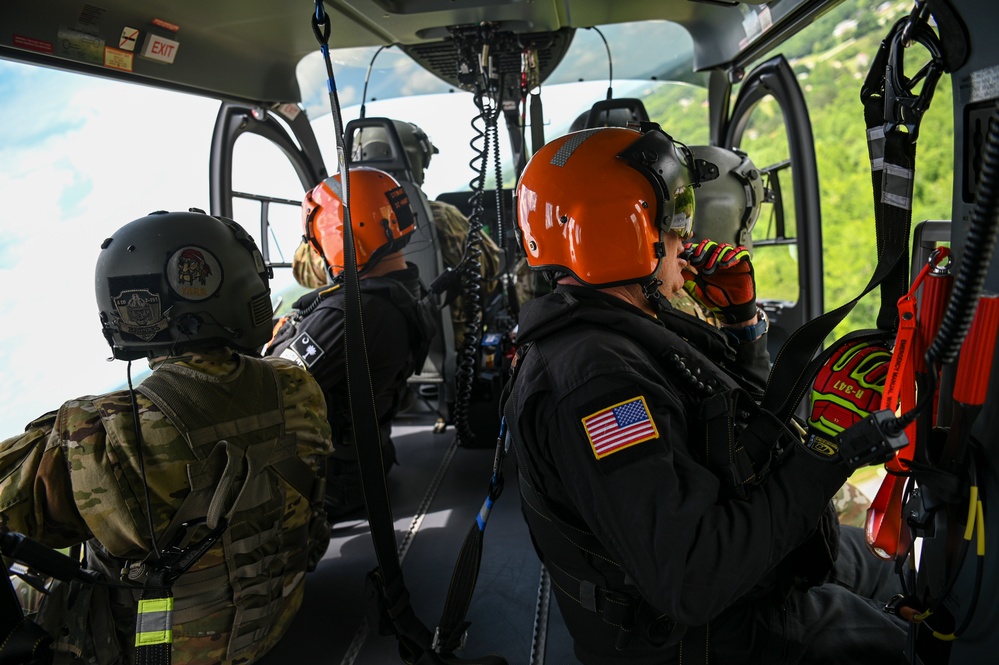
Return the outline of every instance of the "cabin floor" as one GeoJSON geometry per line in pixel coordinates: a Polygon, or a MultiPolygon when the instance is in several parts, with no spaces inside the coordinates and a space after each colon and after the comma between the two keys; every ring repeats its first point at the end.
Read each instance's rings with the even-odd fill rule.
{"type": "MultiPolygon", "coordinates": [[[[432,630],[440,618],[454,566],[464,539],[486,497],[495,449],[455,447],[453,427],[435,435],[432,429],[437,415],[419,401],[394,422],[393,436],[398,462],[387,478],[405,580],[416,615],[432,630]]],[[[466,618],[470,623],[466,646],[455,655],[466,658],[490,654],[500,655],[512,664],[576,665],[570,640],[533,547],[521,512],[515,461],[511,452],[504,463],[505,486],[488,519],[478,579],[466,618]]],[[[367,522],[363,517],[334,525],[330,545],[317,570],[307,577],[303,607],[281,642],[261,661],[261,665],[296,663],[339,663],[343,665],[381,665],[400,661],[396,637],[372,634],[364,619],[367,606],[364,584],[367,573],[378,565],[367,522]]]]}

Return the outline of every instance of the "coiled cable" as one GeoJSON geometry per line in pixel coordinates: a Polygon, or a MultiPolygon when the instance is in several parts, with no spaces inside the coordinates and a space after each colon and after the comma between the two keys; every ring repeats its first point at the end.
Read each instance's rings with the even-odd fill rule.
{"type": "Polygon", "coordinates": [[[480,85],[475,92],[474,101],[479,113],[470,121],[475,134],[470,141],[474,156],[468,163],[475,175],[469,184],[472,192],[469,200],[471,211],[464,255],[461,264],[461,288],[465,330],[462,344],[458,352],[458,361],[456,371],[456,396],[454,408],[454,420],[458,445],[469,446],[474,444],[474,434],[470,427],[469,412],[476,372],[482,332],[482,310],[481,239],[482,217],[484,209],[483,196],[491,136],[490,125],[495,129],[495,114],[490,106],[484,89],[480,85]]]}

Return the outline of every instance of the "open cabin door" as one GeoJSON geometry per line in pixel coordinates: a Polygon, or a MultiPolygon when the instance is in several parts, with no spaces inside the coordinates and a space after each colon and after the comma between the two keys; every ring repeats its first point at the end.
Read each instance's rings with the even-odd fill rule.
{"type": "MultiPolygon", "coordinates": [[[[770,350],[772,358],[794,330],[824,313],[820,199],[813,134],[804,98],[791,67],[783,56],[776,56],[753,69],[742,81],[728,120],[722,124],[721,146],[745,150],[763,174],[768,197],[753,231],[753,252],[759,300],[770,318],[770,350]]],[[[712,76],[712,99],[728,99],[729,84],[726,76],[712,76]]]]}
{"type": "MultiPolygon", "coordinates": [[[[317,140],[305,112],[297,105],[287,104],[274,110],[223,101],[216,120],[210,155],[210,195],[211,213],[236,219],[255,238],[267,265],[277,268],[287,268],[302,237],[300,206],[304,193],[328,176],[317,140]]],[[[272,284],[276,312],[306,290],[294,282],[291,271],[277,271],[272,284]]]]}

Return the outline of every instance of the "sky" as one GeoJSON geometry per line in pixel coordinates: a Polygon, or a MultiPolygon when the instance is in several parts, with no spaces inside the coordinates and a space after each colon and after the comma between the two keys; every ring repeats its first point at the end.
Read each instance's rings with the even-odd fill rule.
{"type": "MultiPolygon", "coordinates": [[[[110,350],[102,335],[94,293],[94,269],[101,242],[122,225],[156,210],[185,210],[191,206],[209,211],[209,150],[218,104],[215,100],[0,60],[0,197],[0,282],[6,286],[0,293],[0,440],[17,434],[32,420],[70,399],[115,389],[125,384],[127,362],[108,362],[110,350]]],[[[465,189],[473,174],[467,166],[466,147],[471,136],[469,121],[475,109],[467,92],[367,104],[367,115],[404,119],[419,123],[441,151],[427,171],[425,189],[431,198],[443,191],[465,189]]],[[[546,125],[556,132],[606,92],[606,82],[574,85],[572,92],[548,89],[561,103],[546,105],[546,125]]],[[[268,161],[266,149],[261,157],[237,152],[240,163],[234,178],[245,177],[246,187],[272,188],[274,179],[256,165],[268,161]]],[[[331,170],[336,156],[332,118],[328,115],[312,123],[331,170]]],[[[290,271],[283,271],[272,285],[273,292],[291,282],[290,271]]],[[[344,109],[344,123],[357,116],[358,107],[344,109]]],[[[292,184],[288,199],[302,196],[296,179],[292,184]]],[[[146,365],[138,360],[132,366],[133,377],[146,365]]],[[[249,229],[256,221],[236,218],[249,229]]]]}
{"type": "Polygon", "coordinates": [[[190,207],[208,208],[208,151],[218,102],[8,62],[0,60],[0,163],[0,283],[7,285],[0,297],[0,373],[0,439],[17,433],[31,420],[71,398],[107,390],[124,383],[126,363],[105,361],[111,353],[101,333],[94,292],[94,269],[101,242],[123,224],[159,209],[184,210],[190,207]]]}

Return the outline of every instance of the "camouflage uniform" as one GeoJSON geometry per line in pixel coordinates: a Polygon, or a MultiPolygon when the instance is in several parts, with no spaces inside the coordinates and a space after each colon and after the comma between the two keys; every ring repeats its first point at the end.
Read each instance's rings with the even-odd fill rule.
{"type": "Polygon", "coordinates": [[[522,257],[518,262],[514,271],[514,283],[516,296],[518,300],[518,304],[521,305],[534,298],[551,292],[551,288],[541,272],[532,271],[526,259],[522,257]]]}
{"type": "Polygon", "coordinates": [[[294,254],[292,261],[292,269],[295,280],[302,286],[312,289],[318,288],[327,284],[327,277],[326,266],[321,256],[312,246],[309,242],[303,239],[294,254]]]}
{"type": "Polygon", "coordinates": [[[679,311],[683,312],[700,319],[716,327],[720,327],[720,322],[715,314],[700,305],[685,291],[682,290],[670,298],[671,305],[679,311]]]}
{"type": "MultiPolygon", "coordinates": [[[[453,268],[459,264],[464,256],[469,226],[469,221],[456,206],[439,201],[430,201],[429,205],[435,221],[444,267],[453,268]]],[[[500,249],[488,234],[479,232],[481,253],[479,257],[482,285],[483,309],[497,292],[499,285],[498,280],[500,260],[500,249]]],[[[460,348],[464,338],[465,328],[465,315],[462,295],[458,294],[450,306],[454,335],[455,348],[460,348]]]]}
{"type": "MultiPolygon", "coordinates": [[[[140,471],[130,394],[127,390],[73,400],[28,424],[25,433],[0,443],[0,516],[8,527],[56,548],[87,542],[88,565],[124,587],[55,583],[37,618],[56,638],[57,662],[75,662],[67,654],[83,654],[83,663],[132,663],[136,606],[146,569],[141,561],[151,556],[145,501],[147,492],[159,549],[166,546],[180,514],[192,505],[184,499],[199,492],[215,500],[227,478],[234,482],[220,503],[229,525],[220,538],[173,586],[174,604],[172,657],[175,664],[251,663],[275,646],[301,606],[304,573],[313,568],[327,547],[329,534],[321,506],[323,479],[316,476],[332,447],[323,394],[308,373],[285,359],[251,359],[225,350],[191,355],[156,364],[154,374],[136,388],[145,479],[140,471]],[[231,403],[199,398],[244,388],[231,403]],[[247,419],[236,402],[268,404],[247,419]],[[185,400],[173,400],[166,411],[161,407],[170,391],[186,393],[185,400]],[[248,394],[244,387],[251,382],[266,398],[248,394]],[[192,407],[204,413],[190,418],[192,407]]],[[[191,541],[200,540],[207,528],[195,526],[191,541]]]]}
{"type": "Polygon", "coordinates": [[[840,524],[865,528],[867,510],[871,503],[870,499],[865,495],[863,491],[851,483],[847,482],[841,487],[832,500],[834,506],[839,516],[840,524]]]}

